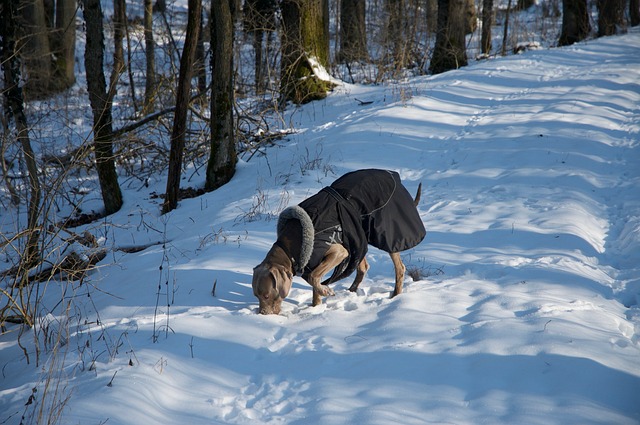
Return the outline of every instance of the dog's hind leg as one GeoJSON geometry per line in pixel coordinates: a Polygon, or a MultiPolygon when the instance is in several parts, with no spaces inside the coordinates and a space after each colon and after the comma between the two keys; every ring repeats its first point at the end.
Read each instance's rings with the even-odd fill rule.
{"type": "Polygon", "coordinates": [[[405,271],[405,267],[401,259],[400,253],[390,253],[390,256],[394,265],[395,271],[395,287],[391,297],[394,297],[402,292],[405,271]]]}
{"type": "Polygon", "coordinates": [[[358,265],[355,279],[351,286],[350,285],[349,291],[356,292],[366,273],[370,267],[365,257],[358,265]]]}

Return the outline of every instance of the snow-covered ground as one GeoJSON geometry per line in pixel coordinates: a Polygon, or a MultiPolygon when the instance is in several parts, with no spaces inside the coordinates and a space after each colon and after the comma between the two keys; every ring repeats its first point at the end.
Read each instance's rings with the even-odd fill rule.
{"type": "Polygon", "coordinates": [[[240,163],[234,180],[217,191],[183,202],[168,216],[159,216],[159,201],[149,194],[163,192],[165,181],[160,177],[147,188],[128,188],[124,210],[88,228],[112,248],[158,243],[136,254],[114,250],[80,286],[48,284],[49,305],[75,297],[67,324],[60,309],[43,319],[40,335],[69,327],[63,346],[34,366],[33,341],[28,332],[21,339],[33,362],[27,365],[14,327],[0,337],[0,424],[32,423],[41,406],[57,402],[63,407],[60,424],[635,424],[640,422],[640,66],[640,32],[553,49],[486,61],[438,76],[416,78],[401,84],[369,86],[342,85],[325,100],[287,111],[283,120],[299,131],[240,163]],[[370,270],[357,295],[346,290],[351,281],[336,284],[336,294],[319,307],[310,307],[311,289],[298,277],[280,316],[258,316],[251,288],[252,268],[260,262],[275,238],[275,217],[285,207],[299,202],[347,171],[371,167],[397,169],[412,194],[420,181],[425,188],[419,210],[429,234],[422,244],[402,256],[409,269],[423,277],[419,280],[406,279],[404,294],[390,300],[394,270],[387,253],[370,250],[370,270]]]}

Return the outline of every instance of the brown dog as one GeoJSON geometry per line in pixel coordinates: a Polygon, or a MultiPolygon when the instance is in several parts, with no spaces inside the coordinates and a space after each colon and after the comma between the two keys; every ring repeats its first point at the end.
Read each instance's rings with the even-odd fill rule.
{"type": "Polygon", "coordinates": [[[398,173],[391,171],[370,169],[356,171],[346,174],[315,195],[296,206],[285,209],[280,215],[278,222],[278,238],[262,262],[254,268],[252,284],[254,295],[259,299],[259,314],[279,314],[282,302],[291,289],[293,276],[300,274],[313,288],[313,306],[321,304],[323,296],[334,295],[328,284],[346,277],[357,270],[355,279],[349,290],[355,292],[370,267],[365,257],[368,243],[389,253],[395,267],[395,287],[391,297],[401,294],[405,270],[399,252],[412,248],[422,241],[426,232],[416,208],[420,199],[421,184],[414,199],[401,183],[398,173]],[[322,283],[321,278],[333,268],[333,274],[322,283]]]}

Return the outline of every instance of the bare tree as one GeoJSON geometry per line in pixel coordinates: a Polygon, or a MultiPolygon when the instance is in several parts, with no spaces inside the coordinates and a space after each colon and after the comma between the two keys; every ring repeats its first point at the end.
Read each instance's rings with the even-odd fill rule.
{"type": "Polygon", "coordinates": [[[436,42],[429,69],[434,74],[444,72],[452,69],[456,69],[467,65],[466,46],[465,42],[466,14],[466,0],[438,0],[438,29],[436,37],[436,42]]]}
{"type": "Polygon", "coordinates": [[[188,0],[188,18],[183,51],[181,57],[173,127],[172,133],[168,175],[165,200],[163,207],[163,214],[177,208],[179,193],[183,154],[185,142],[186,125],[191,86],[192,70],[195,60],[201,20],[201,0],[188,0]]]}
{"type": "Polygon", "coordinates": [[[624,18],[623,11],[625,2],[622,0],[597,0],[596,2],[598,10],[598,35],[599,37],[616,34],[617,30],[624,26],[624,18]]]}
{"type": "Polygon", "coordinates": [[[145,52],[146,60],[145,90],[144,107],[145,114],[153,110],[153,102],[154,100],[156,87],[155,82],[155,45],[153,33],[153,0],[144,0],[144,15],[143,19],[144,23],[145,52]]]}
{"type": "Polygon", "coordinates": [[[395,68],[398,69],[405,67],[409,59],[407,48],[407,41],[405,37],[405,27],[407,23],[405,0],[385,0],[385,7],[387,11],[388,18],[386,26],[387,41],[391,50],[395,68]]]}
{"type": "Polygon", "coordinates": [[[561,46],[570,45],[586,38],[589,34],[591,30],[587,5],[587,0],[563,0],[563,13],[561,34],[558,43],[561,46]]]}
{"type": "Polygon", "coordinates": [[[259,94],[264,92],[265,88],[266,68],[263,56],[264,50],[268,51],[271,35],[275,30],[277,4],[275,0],[246,0],[244,4],[243,14],[244,30],[253,36],[254,57],[255,57],[254,65],[256,92],[259,94]],[[266,35],[266,46],[262,47],[265,42],[265,33],[266,35]]]}
{"type": "Polygon", "coordinates": [[[338,60],[347,62],[356,61],[367,61],[369,57],[367,49],[366,14],[366,0],[342,0],[340,3],[340,50],[338,54],[338,60]]]}
{"type": "Polygon", "coordinates": [[[99,0],[83,0],[86,25],[85,65],[89,98],[93,115],[94,148],[96,160],[96,167],[106,214],[111,214],[118,211],[121,207],[123,202],[122,195],[118,182],[113,151],[112,110],[112,105],[106,89],[106,81],[104,71],[104,46],[103,13],[99,0]]]}
{"type": "Polygon", "coordinates": [[[231,0],[221,0],[212,2],[211,18],[211,35],[212,55],[211,59],[212,75],[211,116],[211,151],[206,173],[205,190],[210,191],[216,189],[229,181],[234,176],[237,159],[233,121],[233,104],[234,100],[233,91],[233,20],[231,4],[231,0]]]}
{"type": "Polygon", "coordinates": [[[28,239],[22,259],[24,265],[26,278],[28,271],[38,260],[40,255],[39,246],[38,218],[40,209],[41,191],[36,160],[30,141],[27,120],[24,110],[24,101],[22,87],[20,83],[20,57],[16,54],[17,18],[18,0],[1,0],[0,5],[0,18],[3,23],[0,27],[0,63],[3,69],[4,91],[8,107],[14,119],[16,128],[16,138],[20,145],[27,168],[30,194],[28,208],[28,239]]]}
{"type": "Polygon", "coordinates": [[[327,67],[329,58],[329,31],[328,0],[283,0],[281,4],[282,20],[283,29],[281,39],[282,56],[281,61],[281,95],[284,100],[290,100],[298,104],[324,98],[331,88],[331,84],[318,77],[317,67],[327,67]]]}

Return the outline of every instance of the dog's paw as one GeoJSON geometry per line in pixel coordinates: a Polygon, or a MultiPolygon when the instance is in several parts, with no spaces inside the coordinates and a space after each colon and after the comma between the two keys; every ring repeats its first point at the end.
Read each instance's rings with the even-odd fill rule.
{"type": "Polygon", "coordinates": [[[321,296],[333,296],[336,294],[335,293],[330,287],[323,285],[321,287],[317,289],[317,293],[321,296]]]}

